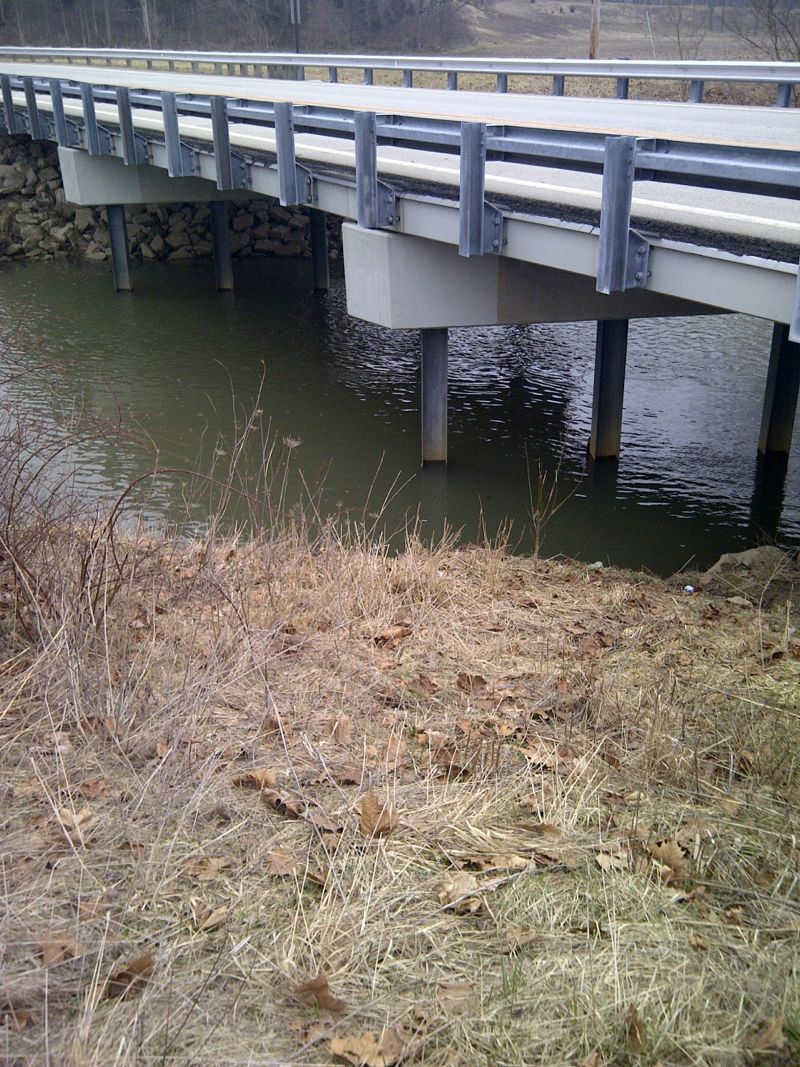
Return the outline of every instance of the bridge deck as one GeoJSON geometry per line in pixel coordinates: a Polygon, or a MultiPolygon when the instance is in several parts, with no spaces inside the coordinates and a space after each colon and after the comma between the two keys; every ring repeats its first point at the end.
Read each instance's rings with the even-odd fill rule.
{"type": "Polygon", "coordinates": [[[51,78],[133,88],[223,96],[272,102],[287,101],[304,106],[335,107],[374,112],[400,113],[421,118],[480,122],[539,128],[651,137],[668,137],[700,143],[791,150],[800,150],[800,109],[785,109],[602,99],[471,92],[354,85],[308,81],[267,80],[249,77],[160,72],[119,68],[12,62],[0,62],[0,73],[51,78]]]}

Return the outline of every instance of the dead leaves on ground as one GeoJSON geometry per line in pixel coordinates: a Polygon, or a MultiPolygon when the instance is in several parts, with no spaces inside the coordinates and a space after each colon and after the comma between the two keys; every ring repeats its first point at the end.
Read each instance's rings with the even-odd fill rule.
{"type": "Polygon", "coordinates": [[[363,836],[371,839],[375,837],[388,834],[398,827],[399,819],[394,808],[388,801],[382,804],[374,792],[370,790],[362,799],[360,811],[359,828],[363,836]]]}
{"type": "Polygon", "coordinates": [[[142,990],[155,972],[155,954],[150,950],[125,963],[112,972],[105,987],[105,996],[112,998],[122,998],[142,990]]]}
{"type": "Polygon", "coordinates": [[[475,875],[462,871],[448,875],[443,879],[438,892],[438,899],[441,905],[459,915],[476,915],[481,913],[484,909],[483,901],[476,895],[479,890],[479,884],[475,875]]]}
{"type": "Polygon", "coordinates": [[[402,1027],[390,1027],[383,1031],[379,1038],[372,1032],[331,1039],[330,1046],[331,1054],[340,1062],[357,1067],[392,1067],[410,1058],[416,1051],[413,1035],[402,1027]]]}
{"type": "Polygon", "coordinates": [[[39,945],[42,955],[42,966],[49,967],[70,960],[83,954],[84,950],[77,942],[71,933],[54,931],[50,930],[39,938],[39,945]]]}
{"type": "Polygon", "coordinates": [[[346,1003],[332,994],[329,985],[327,975],[324,971],[320,971],[316,978],[296,986],[294,991],[296,995],[304,1005],[318,1008],[340,1014],[348,1009],[346,1003]]]}

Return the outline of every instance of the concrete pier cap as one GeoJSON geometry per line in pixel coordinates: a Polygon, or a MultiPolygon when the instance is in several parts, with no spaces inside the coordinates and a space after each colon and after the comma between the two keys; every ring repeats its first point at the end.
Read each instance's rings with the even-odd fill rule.
{"type": "Polygon", "coordinates": [[[171,178],[164,169],[148,165],[136,165],[126,166],[121,158],[109,155],[91,156],[81,150],[60,147],[58,151],[65,197],[68,202],[79,206],[187,203],[223,200],[253,199],[255,195],[251,191],[235,192],[218,190],[215,184],[205,178],[193,177],[171,178]]]}
{"type": "Polygon", "coordinates": [[[413,236],[362,228],[346,222],[342,230],[348,314],[391,329],[417,329],[678,316],[719,313],[718,309],[639,289],[607,296],[595,292],[595,278],[494,255],[462,258],[455,246],[413,236]]]}

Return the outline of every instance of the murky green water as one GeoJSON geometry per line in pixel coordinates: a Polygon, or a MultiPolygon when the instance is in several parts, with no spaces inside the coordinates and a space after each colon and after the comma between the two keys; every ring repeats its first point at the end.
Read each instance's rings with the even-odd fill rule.
{"type": "MultiPolygon", "coordinates": [[[[450,379],[450,464],[446,472],[419,469],[418,339],[413,332],[394,333],[353,320],[346,315],[343,278],[326,294],[311,294],[308,261],[244,260],[237,263],[237,293],[216,294],[210,261],[147,265],[137,269],[135,294],[115,296],[107,269],[93,265],[41,263],[6,265],[0,270],[0,302],[7,363],[31,368],[4,388],[32,419],[77,406],[97,417],[119,422],[127,431],[82,445],[76,482],[86,495],[117,492],[154,465],[225,472],[241,413],[258,409],[256,433],[239,467],[258,468],[263,441],[277,441],[275,459],[289,461],[288,499],[316,489],[323,511],[382,512],[391,530],[419,511],[424,531],[438,531],[445,519],[469,541],[510,521],[512,544],[530,546],[528,474],[541,467],[558,480],[559,495],[575,492],[546,528],[544,551],[668,572],[693,560],[701,564],[769,537],[800,546],[800,436],[785,471],[757,470],[756,451],[771,324],[735,316],[631,323],[623,452],[619,465],[587,466],[593,363],[592,323],[452,331],[450,379]]],[[[176,472],[147,484],[146,509],[156,519],[204,522],[210,502],[201,485],[176,472]]]]}

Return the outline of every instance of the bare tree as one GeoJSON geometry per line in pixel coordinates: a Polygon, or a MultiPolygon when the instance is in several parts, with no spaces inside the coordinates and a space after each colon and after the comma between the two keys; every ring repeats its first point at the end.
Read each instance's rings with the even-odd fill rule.
{"type": "Polygon", "coordinates": [[[800,0],[746,0],[740,7],[727,7],[724,18],[726,27],[753,50],[754,54],[771,59],[786,61],[800,61],[800,0]]]}

